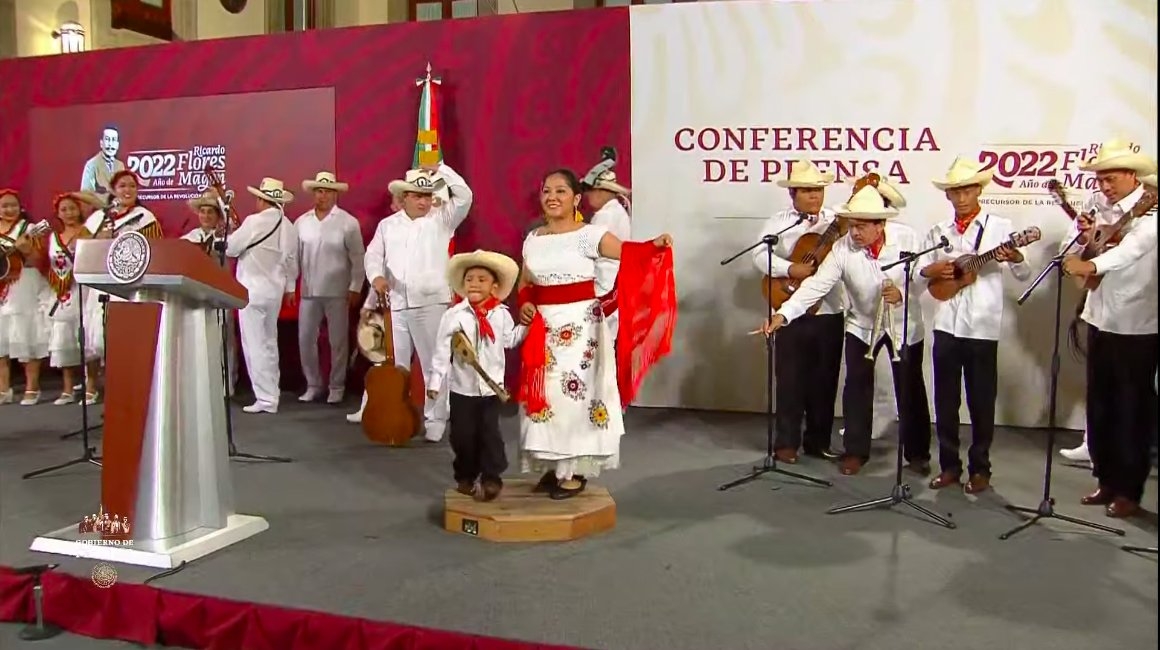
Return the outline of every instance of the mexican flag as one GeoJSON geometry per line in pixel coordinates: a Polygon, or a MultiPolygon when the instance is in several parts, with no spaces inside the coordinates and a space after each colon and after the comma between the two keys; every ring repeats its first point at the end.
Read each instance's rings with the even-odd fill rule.
{"type": "MultiPolygon", "coordinates": [[[[416,141],[413,155],[412,168],[418,168],[424,165],[435,165],[441,163],[443,158],[439,142],[439,115],[441,78],[432,77],[432,67],[428,62],[425,77],[416,79],[415,83],[421,90],[418,112],[416,141]]],[[[445,191],[435,195],[443,200],[447,200],[447,195],[445,191]]],[[[454,238],[449,247],[449,254],[454,254],[454,238]]]]}

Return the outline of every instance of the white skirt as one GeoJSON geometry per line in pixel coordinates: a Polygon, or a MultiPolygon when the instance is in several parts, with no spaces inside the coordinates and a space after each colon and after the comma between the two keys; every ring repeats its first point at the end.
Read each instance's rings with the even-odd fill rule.
{"type": "Polygon", "coordinates": [[[545,392],[549,406],[545,412],[530,415],[521,409],[521,471],[526,472],[553,472],[562,480],[577,475],[589,477],[598,476],[602,470],[619,468],[620,437],[624,434],[623,415],[618,393],[613,339],[601,312],[599,301],[593,300],[563,305],[544,305],[537,307],[548,328],[548,362],[545,374],[545,392]]]}
{"type": "Polygon", "coordinates": [[[9,286],[4,302],[0,307],[0,358],[10,358],[22,363],[49,357],[49,332],[50,328],[47,316],[47,303],[52,297],[51,289],[41,274],[33,269],[24,269],[19,278],[9,286]]]}

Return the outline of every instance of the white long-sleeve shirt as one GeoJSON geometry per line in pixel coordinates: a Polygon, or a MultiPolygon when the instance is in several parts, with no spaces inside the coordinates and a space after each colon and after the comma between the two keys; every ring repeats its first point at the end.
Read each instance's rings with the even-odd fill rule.
{"type": "MultiPolygon", "coordinates": [[[[451,291],[446,279],[450,241],[459,225],[466,219],[473,200],[473,193],[460,175],[445,164],[441,164],[438,173],[447,183],[450,199],[421,218],[412,219],[401,210],[381,221],[366,251],[364,263],[367,279],[372,284],[377,277],[385,278],[389,285],[390,306],[393,311],[451,302],[451,291]]],[[[374,298],[372,291],[368,303],[374,298]]]]}
{"type": "MultiPolygon", "coordinates": [[[[621,203],[617,199],[612,199],[594,213],[590,221],[591,224],[604,226],[615,236],[622,241],[627,241],[631,236],[631,228],[629,215],[621,203]]],[[[597,296],[604,296],[614,288],[620,265],[618,260],[601,257],[596,260],[595,267],[596,276],[595,281],[597,296]]]]}
{"type": "MultiPolygon", "coordinates": [[[[1158,333],[1157,284],[1157,215],[1154,207],[1148,214],[1131,222],[1119,244],[1090,260],[1103,279],[1099,286],[1088,293],[1081,319],[1102,331],[1127,335],[1144,335],[1158,333]]],[[[1113,224],[1132,209],[1144,194],[1144,186],[1140,186],[1117,203],[1109,205],[1103,195],[1097,192],[1087,203],[1085,212],[1095,209],[1095,227],[1113,224]]],[[[1061,243],[1061,251],[1079,255],[1083,248],[1076,246],[1070,251],[1063,251],[1079,232],[1074,222],[1061,243]]]]}
{"type": "Polygon", "coordinates": [[[365,250],[360,227],[356,218],[336,205],[321,220],[313,209],[303,214],[294,222],[299,244],[298,256],[300,272],[302,298],[330,298],[345,297],[349,292],[358,293],[363,288],[365,269],[364,264],[365,250]]]}
{"type": "MultiPolygon", "coordinates": [[[[808,219],[795,226],[800,214],[795,210],[789,209],[776,213],[766,223],[759,237],[779,233],[779,242],[772,247],[772,278],[789,278],[790,258],[795,246],[802,235],[809,233],[822,234],[836,218],[831,210],[824,208],[813,223],[808,219]]],[[[842,313],[844,305],[843,290],[841,284],[835,284],[832,290],[822,298],[822,303],[816,314],[827,314],[842,313]]],[[[769,270],[769,250],[764,244],[754,248],[751,255],[755,266],[764,276],[769,270]]]]}
{"type": "Polygon", "coordinates": [[[281,301],[284,294],[295,293],[298,273],[297,255],[298,251],[297,235],[292,223],[276,208],[272,207],[246,217],[238,228],[227,239],[226,256],[237,258],[237,279],[248,290],[250,302],[272,303],[281,301]],[[278,228],[272,236],[266,237],[274,228],[277,224],[278,228]],[[251,246],[264,238],[261,243],[251,246]]]}
{"type": "Polygon", "coordinates": [[[493,381],[503,386],[506,369],[505,350],[519,345],[526,336],[527,327],[516,325],[507,307],[501,304],[488,311],[487,317],[495,336],[494,340],[486,339],[480,340],[478,319],[467,302],[463,301],[444,312],[440,322],[436,338],[436,345],[430,371],[425,379],[425,386],[430,390],[443,391],[449,379],[451,392],[467,396],[492,396],[494,392],[473,368],[454,357],[452,350],[452,338],[456,332],[463,331],[475,349],[479,364],[493,381]]]}
{"type": "MultiPolygon", "coordinates": [[[[1025,281],[1030,277],[1032,270],[1025,259],[1017,263],[989,263],[978,270],[976,282],[964,288],[950,300],[938,303],[935,312],[933,329],[961,338],[995,340],[1000,338],[1002,316],[1005,304],[1002,277],[1002,266],[1008,266],[1012,275],[1018,280],[1025,281]]],[[[956,259],[964,255],[983,254],[1007,242],[1014,231],[1011,220],[988,213],[981,213],[974,218],[961,236],[957,231],[953,217],[935,224],[928,232],[920,249],[924,250],[933,246],[945,235],[952,249],[949,253],[940,247],[917,262],[916,272],[934,262],[956,259]]]]}
{"type": "MultiPolygon", "coordinates": [[[[890,279],[902,292],[904,288],[904,265],[900,264],[884,272],[881,267],[897,261],[902,252],[918,252],[920,241],[914,230],[903,224],[887,222],[885,226],[885,240],[877,259],[872,258],[866,249],[856,249],[849,234],[839,239],[813,276],[807,278],[777,312],[785,317],[788,323],[803,315],[811,306],[841,283],[844,287],[848,307],[846,311],[846,332],[854,335],[868,345],[876,344],[870,340],[885,280],[890,279]]],[[[907,345],[913,345],[925,337],[919,297],[928,283],[919,276],[916,260],[912,273],[909,296],[909,319],[907,331],[907,345]]],[[[902,316],[908,297],[904,292],[903,303],[890,307],[895,336],[903,336],[902,316]]]]}

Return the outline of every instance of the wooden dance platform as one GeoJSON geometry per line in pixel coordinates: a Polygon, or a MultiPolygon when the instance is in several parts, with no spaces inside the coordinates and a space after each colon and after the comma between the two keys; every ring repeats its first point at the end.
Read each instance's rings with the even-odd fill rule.
{"type": "Polygon", "coordinates": [[[504,490],[497,499],[491,502],[480,502],[449,488],[445,493],[444,527],[447,531],[464,534],[496,542],[534,542],[569,541],[593,535],[614,528],[616,520],[616,505],[606,488],[589,484],[583,493],[569,499],[557,501],[551,499],[544,493],[532,493],[536,481],[522,480],[505,481],[504,490]]]}

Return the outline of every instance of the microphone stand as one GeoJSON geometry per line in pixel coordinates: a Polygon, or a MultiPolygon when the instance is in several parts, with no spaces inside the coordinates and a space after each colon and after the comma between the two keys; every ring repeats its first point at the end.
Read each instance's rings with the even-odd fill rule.
{"type": "MultiPolygon", "coordinates": [[[[1044,519],[1055,519],[1121,536],[1125,536],[1125,531],[1093,522],[1057,513],[1054,508],[1055,501],[1051,494],[1055,438],[1057,431],[1057,404],[1058,382],[1060,370],[1060,338],[1063,274],[1062,265],[1064,253],[1052,258],[1017,301],[1018,305],[1022,306],[1035,289],[1054,271],[1056,278],[1055,307],[1055,325],[1053,331],[1053,342],[1049,389],[1048,429],[1042,499],[1037,507],[1030,507],[1007,505],[1006,509],[1013,512],[1033,515],[1014,528],[1001,534],[998,539],[1004,540],[1044,519]]],[[[1065,253],[1074,246],[1082,235],[1082,232],[1064,249],[1065,253]]]]}
{"type": "MultiPolygon", "coordinates": [[[[24,474],[22,479],[28,479],[80,464],[90,464],[102,468],[102,464],[94,446],[90,445],[89,435],[90,427],[88,419],[88,400],[87,395],[83,394],[80,401],[82,428],[76,432],[64,435],[61,440],[76,435],[81,435],[83,452],[81,456],[70,461],[24,474]]],[[[78,303],[78,336],[81,353],[83,393],[87,393],[89,366],[87,358],[87,341],[85,333],[83,291],[78,291],[77,299],[78,303]]],[[[102,302],[107,302],[107,295],[101,295],[102,302]]],[[[98,424],[94,427],[100,427],[104,424],[98,424]]]]}
{"type": "MultiPolygon", "coordinates": [[[[895,483],[889,495],[858,503],[832,508],[826,514],[838,514],[904,504],[924,515],[934,522],[948,529],[958,528],[955,523],[914,502],[910,486],[903,481],[903,442],[901,434],[896,449],[895,483]]],[[[900,264],[904,266],[903,319],[901,342],[895,341],[890,342],[900,358],[898,372],[907,377],[907,366],[910,362],[910,348],[908,344],[909,326],[910,290],[913,265],[915,261],[928,253],[949,246],[945,236],[940,242],[925,250],[916,253],[908,252],[901,252],[898,260],[882,267],[883,272],[900,264]]],[[[900,412],[905,419],[910,405],[910,380],[906,379],[900,383],[899,406],[900,412]]],[[[878,342],[871,341],[871,351],[878,342]]]]}
{"type": "MultiPolygon", "coordinates": [[[[259,462],[290,463],[292,459],[285,457],[253,454],[239,451],[235,443],[231,409],[231,372],[229,360],[229,343],[230,339],[229,310],[221,309],[219,313],[221,332],[221,357],[223,388],[223,397],[225,413],[228,453],[230,459],[259,462]]],[[[221,240],[213,243],[217,258],[222,267],[228,269],[226,251],[231,222],[229,218],[231,206],[219,197],[219,208],[226,223],[225,234],[221,240]]]]}
{"type": "MultiPolygon", "coordinates": [[[[767,473],[779,474],[826,487],[833,486],[831,481],[781,469],[777,465],[774,449],[775,422],[774,417],[774,342],[772,336],[766,338],[766,416],[767,452],[760,465],[753,467],[751,472],[739,478],[719,486],[718,491],[724,491],[748,483],[767,473]]],[[[799,216],[797,221],[776,233],[765,236],[760,240],[719,263],[724,266],[760,246],[766,246],[767,258],[766,273],[767,277],[772,277],[772,264],[773,248],[778,242],[780,235],[804,221],[805,216],[799,216]]],[[[768,292],[766,317],[773,312],[772,292],[768,292]]]]}

